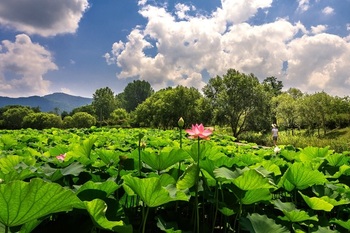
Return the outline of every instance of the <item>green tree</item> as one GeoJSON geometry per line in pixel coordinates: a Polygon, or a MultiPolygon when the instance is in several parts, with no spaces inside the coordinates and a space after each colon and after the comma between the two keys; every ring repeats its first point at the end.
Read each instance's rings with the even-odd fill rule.
{"type": "Polygon", "coordinates": [[[320,131],[322,128],[325,135],[327,131],[326,125],[327,119],[329,119],[331,115],[331,110],[329,107],[333,98],[324,92],[320,92],[314,94],[308,95],[304,95],[300,102],[299,113],[301,117],[303,122],[305,123],[311,133],[316,128],[319,136],[320,136],[320,131]]]}
{"type": "Polygon", "coordinates": [[[18,129],[22,128],[23,120],[23,118],[31,113],[35,112],[34,111],[28,107],[24,106],[15,106],[8,108],[2,115],[3,123],[3,127],[9,129],[18,129]]]}
{"type": "Polygon", "coordinates": [[[278,80],[276,79],[278,78],[271,76],[273,77],[268,77],[264,79],[262,83],[264,86],[265,90],[270,92],[275,96],[277,96],[281,94],[282,92],[283,85],[282,81],[278,80]]]}
{"type": "Polygon", "coordinates": [[[78,128],[90,128],[90,127],[95,125],[96,123],[96,118],[90,114],[85,112],[76,112],[72,117],[72,122],[71,122],[73,127],[78,128]]]}
{"type": "Polygon", "coordinates": [[[78,107],[73,109],[69,115],[71,115],[71,116],[78,112],[85,112],[91,114],[89,115],[97,116],[96,113],[94,106],[91,103],[90,105],[86,105],[78,107]]]}
{"type": "MultiPolygon", "coordinates": [[[[135,116],[135,121],[142,126],[148,126],[168,128],[177,126],[177,122],[180,117],[184,119],[186,124],[191,124],[198,123],[199,116],[199,104],[201,104],[200,99],[204,97],[199,93],[198,89],[179,86],[175,88],[169,87],[161,90],[155,93],[138,106],[134,112],[135,116]]],[[[207,122],[201,122],[205,124],[207,122]]]]}
{"type": "Polygon", "coordinates": [[[226,75],[222,77],[218,76],[210,79],[208,83],[203,89],[204,94],[210,99],[214,112],[215,122],[221,125],[229,125],[233,131],[233,136],[237,138],[242,132],[249,130],[258,130],[266,127],[270,125],[271,119],[268,112],[270,112],[268,94],[258,80],[253,74],[247,75],[239,72],[233,69],[229,69],[226,75]]]}
{"type": "Polygon", "coordinates": [[[115,108],[116,107],[114,95],[113,91],[108,87],[103,88],[97,89],[93,95],[93,100],[92,105],[95,109],[96,115],[97,115],[100,122],[101,122],[108,119],[110,115],[110,114],[115,108]]]}
{"type": "Polygon", "coordinates": [[[23,127],[26,128],[42,129],[49,128],[58,128],[62,127],[62,121],[61,117],[56,115],[57,114],[42,112],[38,112],[40,113],[31,113],[23,118],[23,127]]]}
{"type": "Polygon", "coordinates": [[[136,109],[136,107],[144,101],[154,93],[154,91],[151,86],[149,82],[142,80],[135,80],[131,83],[128,83],[128,84],[125,88],[122,95],[119,96],[119,99],[121,99],[121,103],[123,104],[125,109],[126,109],[128,113],[136,109]]]}
{"type": "Polygon", "coordinates": [[[130,118],[129,114],[125,109],[121,108],[117,108],[112,112],[110,116],[110,120],[111,124],[118,126],[120,126],[125,127],[129,125],[129,118],[130,118]]]}
{"type": "Polygon", "coordinates": [[[293,96],[286,92],[277,96],[272,99],[273,105],[277,107],[274,109],[277,119],[276,123],[277,122],[279,126],[284,128],[287,129],[292,129],[292,134],[294,134],[294,128],[298,126],[297,124],[299,116],[298,111],[298,99],[294,98],[293,96]]]}

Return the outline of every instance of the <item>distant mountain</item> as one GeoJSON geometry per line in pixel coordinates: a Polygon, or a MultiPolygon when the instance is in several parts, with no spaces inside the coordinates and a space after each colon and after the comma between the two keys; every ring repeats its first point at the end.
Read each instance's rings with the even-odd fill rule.
{"type": "Polygon", "coordinates": [[[91,104],[93,99],[84,97],[76,96],[69,95],[64,93],[55,93],[47,95],[40,97],[41,96],[19,97],[20,98],[2,97],[0,95],[0,108],[9,105],[19,105],[33,107],[39,107],[42,112],[48,112],[53,111],[57,108],[61,112],[65,111],[70,112],[75,108],[91,104]]]}

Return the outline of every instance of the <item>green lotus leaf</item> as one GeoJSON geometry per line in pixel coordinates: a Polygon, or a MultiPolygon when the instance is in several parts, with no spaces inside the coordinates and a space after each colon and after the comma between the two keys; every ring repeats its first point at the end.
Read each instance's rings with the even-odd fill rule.
{"type": "Polygon", "coordinates": [[[75,158],[83,164],[86,165],[90,164],[94,161],[89,160],[91,159],[92,149],[93,146],[97,139],[97,136],[94,136],[84,140],[83,142],[79,144],[74,146],[73,150],[66,153],[67,159],[68,159],[71,157],[75,158]]]}
{"type": "Polygon", "coordinates": [[[334,223],[339,225],[344,228],[348,230],[350,230],[350,219],[346,221],[341,220],[337,219],[333,219],[335,220],[331,220],[330,223],[334,223]]]}
{"type": "Polygon", "coordinates": [[[120,160],[119,155],[116,151],[112,150],[101,149],[97,151],[97,153],[100,159],[107,165],[111,163],[118,164],[120,160]]]}
{"type": "Polygon", "coordinates": [[[336,153],[334,154],[328,155],[326,158],[327,161],[330,166],[339,167],[347,163],[348,159],[346,155],[345,157],[345,154],[336,153]]]}
{"type": "MultiPolygon", "coordinates": [[[[316,170],[313,170],[309,167],[297,162],[298,163],[295,163],[290,166],[285,174],[287,180],[294,186],[298,189],[301,190],[305,189],[313,185],[316,185],[323,184],[327,181],[323,173],[320,172],[316,170]]],[[[288,190],[286,191],[291,191],[288,187],[284,187],[288,190]]]]}
{"type": "Polygon", "coordinates": [[[316,215],[312,216],[308,216],[310,215],[305,211],[296,209],[297,210],[287,211],[283,211],[284,215],[285,215],[284,217],[280,217],[280,219],[287,221],[294,222],[303,222],[309,220],[318,221],[318,219],[316,215]]]}
{"type": "Polygon", "coordinates": [[[301,222],[309,220],[318,221],[318,219],[316,215],[314,216],[309,216],[309,214],[305,211],[296,209],[294,203],[288,202],[282,202],[279,200],[274,200],[272,203],[275,205],[276,209],[277,209],[283,212],[285,216],[283,217],[279,217],[283,220],[293,222],[301,222]]]}
{"type": "Polygon", "coordinates": [[[126,225],[122,220],[118,221],[111,221],[106,218],[106,212],[107,206],[105,202],[103,200],[99,199],[95,199],[93,200],[88,202],[86,201],[84,202],[87,210],[95,223],[98,226],[103,229],[107,229],[115,232],[128,233],[132,233],[133,231],[132,226],[130,225],[126,225]]]}
{"type": "Polygon", "coordinates": [[[141,179],[136,177],[133,177],[129,174],[122,177],[124,181],[123,186],[127,186],[135,193],[140,196],[143,202],[149,207],[156,207],[172,201],[182,200],[187,202],[188,198],[183,192],[176,192],[175,198],[172,192],[171,197],[169,192],[166,188],[162,186],[161,182],[161,178],[157,177],[145,178],[141,179]]]}
{"type": "Polygon", "coordinates": [[[261,215],[254,213],[250,215],[249,215],[245,218],[241,220],[241,223],[244,228],[250,232],[259,233],[265,233],[269,232],[280,233],[287,233],[291,232],[284,227],[284,226],[277,224],[274,220],[269,218],[265,215],[261,215]]]}
{"type": "Polygon", "coordinates": [[[90,200],[94,199],[96,194],[99,196],[97,197],[102,199],[111,195],[114,191],[118,189],[118,185],[113,181],[107,181],[100,183],[102,182],[97,183],[92,181],[88,181],[80,187],[76,193],[78,197],[79,197],[83,196],[87,198],[83,200],[90,200]]]}
{"type": "Polygon", "coordinates": [[[11,155],[9,156],[5,156],[7,157],[0,158],[0,170],[3,174],[7,174],[15,170],[15,166],[21,162],[22,160],[23,162],[23,157],[15,155],[11,155]]]}
{"type": "Polygon", "coordinates": [[[50,214],[63,211],[68,211],[75,207],[78,208],[82,208],[82,203],[76,195],[71,191],[66,189],[55,183],[48,183],[38,178],[34,178],[29,183],[22,181],[15,181],[5,184],[0,184],[0,222],[10,227],[17,226],[50,214]]]}
{"type": "Polygon", "coordinates": [[[294,151],[290,150],[281,150],[280,155],[289,161],[299,160],[299,152],[294,151]]]}
{"type": "Polygon", "coordinates": [[[321,210],[329,212],[333,209],[334,205],[333,205],[330,203],[321,198],[315,197],[309,197],[305,195],[300,192],[299,193],[310,208],[314,210],[321,210]]]}
{"type": "Polygon", "coordinates": [[[281,171],[279,167],[280,166],[277,166],[274,162],[274,161],[269,160],[265,160],[261,162],[256,164],[257,165],[250,167],[253,168],[259,168],[257,167],[261,166],[268,171],[274,173],[275,176],[281,175],[281,171]]]}
{"type": "Polygon", "coordinates": [[[270,183],[269,179],[264,177],[260,173],[253,169],[252,170],[248,170],[246,171],[240,176],[235,179],[231,181],[239,188],[243,190],[248,190],[263,189],[274,188],[274,186],[270,183]]]}
{"type": "Polygon", "coordinates": [[[343,198],[338,201],[338,200],[331,198],[327,196],[322,196],[321,199],[333,205],[334,206],[345,205],[350,204],[350,200],[348,199],[343,198]]]}
{"type": "Polygon", "coordinates": [[[349,175],[350,173],[350,166],[348,165],[342,165],[339,167],[339,171],[335,173],[332,177],[333,178],[338,178],[343,175],[349,175]]]}
{"type": "Polygon", "coordinates": [[[158,153],[160,154],[156,153],[155,152],[151,153],[147,151],[143,151],[142,158],[141,156],[142,161],[146,163],[148,165],[153,169],[159,171],[160,171],[164,170],[177,163],[189,157],[188,153],[182,149],[176,148],[175,148],[170,151],[162,151],[158,153]]]}
{"type": "Polygon", "coordinates": [[[11,135],[1,135],[0,140],[0,141],[3,145],[2,146],[5,151],[8,150],[17,144],[17,142],[16,138],[11,135]]]}
{"type": "Polygon", "coordinates": [[[196,177],[196,176],[198,172],[198,166],[195,164],[193,163],[187,167],[185,171],[180,177],[176,184],[177,189],[181,190],[188,189],[194,186],[195,185],[196,177]]]}
{"type": "Polygon", "coordinates": [[[227,207],[220,207],[219,210],[223,215],[227,216],[231,216],[236,213],[235,212],[234,210],[227,207]]]}
{"type": "Polygon", "coordinates": [[[272,198],[272,196],[269,190],[270,189],[253,189],[255,190],[250,190],[245,193],[243,198],[241,200],[242,204],[248,205],[251,204],[261,201],[265,201],[273,199],[272,198]]]}
{"type": "Polygon", "coordinates": [[[222,167],[215,169],[213,173],[214,173],[216,179],[218,179],[220,181],[230,181],[240,176],[243,172],[248,170],[248,168],[242,170],[238,169],[237,169],[234,171],[231,170],[225,167],[222,167]]]}
{"type": "MultiPolygon", "coordinates": [[[[34,220],[30,221],[22,225],[19,233],[30,233],[39,225],[44,221],[42,220],[34,220]]],[[[1,229],[0,227],[0,231],[1,233],[1,229]]]]}
{"type": "Polygon", "coordinates": [[[318,161],[323,161],[325,157],[333,153],[330,151],[328,147],[323,148],[313,147],[307,147],[303,149],[300,154],[300,158],[301,162],[310,162],[315,160],[318,161]]]}

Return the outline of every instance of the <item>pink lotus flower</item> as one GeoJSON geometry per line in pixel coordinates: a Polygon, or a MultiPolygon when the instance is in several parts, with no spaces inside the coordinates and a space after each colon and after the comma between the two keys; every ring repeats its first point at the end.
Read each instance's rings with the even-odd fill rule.
{"type": "Polygon", "coordinates": [[[56,156],[57,159],[61,161],[65,161],[64,160],[66,156],[65,152],[64,154],[59,154],[61,155],[56,156]]]}
{"type": "Polygon", "coordinates": [[[212,133],[212,131],[204,128],[203,124],[198,125],[197,123],[196,125],[192,125],[192,127],[191,129],[187,129],[186,132],[190,135],[189,138],[191,139],[195,139],[199,138],[207,140],[209,140],[209,137],[212,133]]]}

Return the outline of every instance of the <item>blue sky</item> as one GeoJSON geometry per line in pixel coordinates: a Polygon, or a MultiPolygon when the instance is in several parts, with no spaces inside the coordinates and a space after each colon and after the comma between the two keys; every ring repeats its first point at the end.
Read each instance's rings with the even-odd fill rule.
{"type": "Polygon", "coordinates": [[[225,74],[229,68],[233,68],[248,74],[252,73],[262,81],[267,77],[274,76],[283,82],[285,91],[291,87],[299,88],[302,92],[309,93],[324,91],[332,95],[347,96],[350,89],[350,16],[347,12],[350,8],[350,0],[184,0],[153,1],[149,0],[62,0],[58,1],[40,0],[1,0],[0,5],[0,96],[15,97],[37,95],[41,96],[55,92],[63,92],[74,95],[89,97],[99,88],[110,87],[116,94],[122,92],[129,82],[139,79],[148,81],[155,90],[170,86],[185,85],[201,89],[211,77],[225,74]]]}

